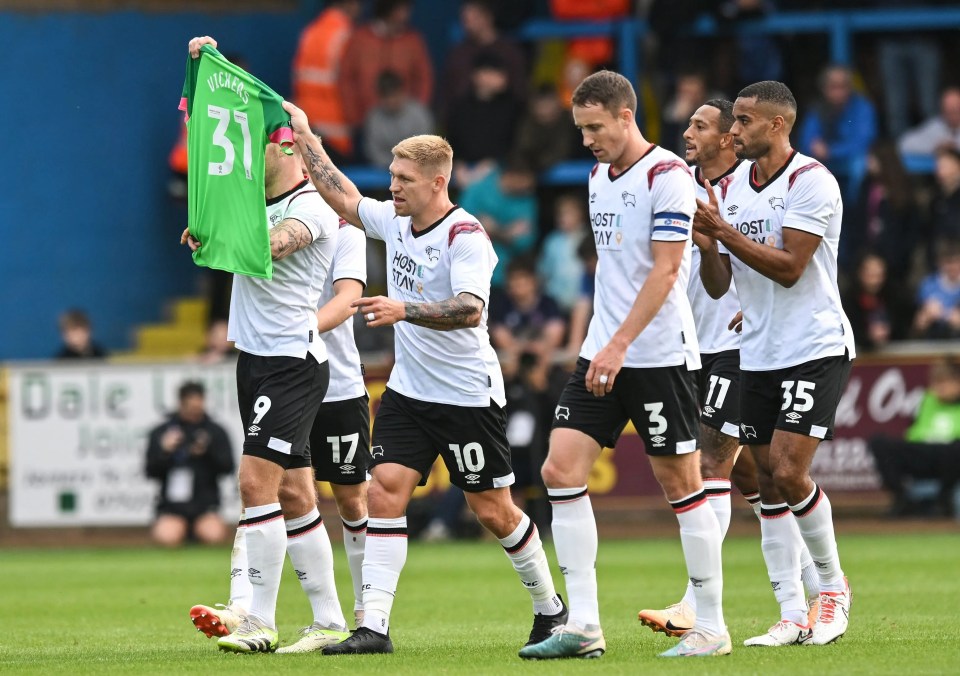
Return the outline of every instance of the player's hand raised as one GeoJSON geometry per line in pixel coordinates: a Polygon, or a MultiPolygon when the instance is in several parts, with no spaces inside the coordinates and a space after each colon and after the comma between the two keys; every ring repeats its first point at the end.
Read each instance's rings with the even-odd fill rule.
{"type": "Polygon", "coordinates": [[[719,204],[715,193],[709,181],[704,178],[704,186],[707,192],[708,199],[707,203],[697,198],[697,212],[694,214],[693,225],[695,231],[712,238],[716,238],[727,225],[720,215],[719,204]]]}
{"type": "Polygon", "coordinates": [[[200,50],[203,45],[208,44],[215,48],[217,47],[217,41],[209,36],[203,36],[199,37],[194,37],[188,44],[188,51],[192,59],[199,58],[200,50]]]}
{"type": "Polygon", "coordinates": [[[291,127],[293,131],[295,140],[298,140],[299,136],[310,133],[309,121],[304,111],[289,101],[284,100],[282,105],[284,109],[291,117],[291,127]]]}

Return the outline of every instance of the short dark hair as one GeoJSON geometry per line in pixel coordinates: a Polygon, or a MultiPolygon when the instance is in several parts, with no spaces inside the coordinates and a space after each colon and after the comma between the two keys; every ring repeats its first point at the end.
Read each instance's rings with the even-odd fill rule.
{"type": "Polygon", "coordinates": [[[404,89],[404,82],[402,76],[394,70],[387,69],[381,72],[377,79],[377,92],[379,96],[383,97],[392,95],[404,89]]]}
{"type": "Polygon", "coordinates": [[[622,108],[628,108],[635,116],[637,108],[637,98],[634,88],[628,79],[619,73],[607,70],[601,70],[586,77],[575,89],[572,96],[572,104],[576,106],[601,105],[616,116],[622,108]]]}
{"type": "Polygon", "coordinates": [[[87,314],[82,310],[76,308],[72,308],[65,311],[60,315],[59,322],[61,329],[72,328],[83,328],[90,329],[91,323],[87,314]]]}
{"type": "Polygon", "coordinates": [[[536,276],[536,261],[532,256],[526,255],[522,255],[510,260],[507,266],[506,274],[509,276],[516,273],[525,274],[531,276],[536,276]]]}
{"type": "Polygon", "coordinates": [[[375,0],[373,10],[373,16],[377,19],[385,19],[391,15],[395,9],[404,6],[409,6],[413,4],[413,0],[375,0]]]}
{"type": "Polygon", "coordinates": [[[780,81],[761,81],[744,87],[738,94],[738,98],[755,98],[758,103],[767,102],[777,105],[789,107],[795,114],[797,110],[797,103],[795,98],[791,91],[786,85],[780,81]]]}
{"type": "Polygon", "coordinates": [[[733,113],[733,102],[725,99],[716,98],[705,101],[704,105],[713,107],[719,110],[720,115],[718,120],[720,130],[723,134],[729,132],[735,120],[733,113]]]}
{"type": "Polygon", "coordinates": [[[178,397],[180,402],[182,402],[189,397],[194,396],[205,397],[205,387],[200,381],[185,381],[180,387],[178,391],[178,397]]]}

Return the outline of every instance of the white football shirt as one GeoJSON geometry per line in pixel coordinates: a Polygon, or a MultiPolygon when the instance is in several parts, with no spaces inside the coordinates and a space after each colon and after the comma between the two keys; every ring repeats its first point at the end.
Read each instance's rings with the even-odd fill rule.
{"type": "MultiPolygon", "coordinates": [[[[739,349],[740,335],[728,328],[729,323],[740,309],[740,302],[733,279],[726,294],[719,299],[713,299],[704,288],[700,277],[701,255],[700,248],[691,243],[691,269],[687,291],[693,314],[701,354],[714,354],[725,351],[739,349]]],[[[712,181],[712,187],[719,201],[729,188],[737,163],[726,172],[712,181]]],[[[699,168],[694,170],[696,197],[706,203],[709,199],[703,184],[703,175],[699,168]]]]}
{"type": "MultiPolygon", "coordinates": [[[[321,336],[327,350],[330,373],[330,380],[323,402],[335,402],[361,397],[366,393],[360,357],[355,341],[353,316],[321,336]]],[[[333,285],[339,280],[354,279],[366,286],[366,238],[363,231],[343,221],[340,226],[332,265],[321,294],[319,308],[334,297],[333,285]]]]}
{"type": "MultiPolygon", "coordinates": [[[[626,318],[654,264],[651,246],[652,241],[689,241],[692,216],[696,207],[691,175],[686,163],[673,153],[654,145],[640,160],[619,175],[612,175],[610,164],[597,164],[591,172],[589,183],[590,218],[598,255],[595,285],[594,312],[580,355],[590,361],[607,344],[626,318]]],[[[686,292],[690,270],[690,250],[686,247],[678,278],[658,313],[629,347],[623,366],[635,368],[649,368],[684,365],[691,370],[700,368],[699,350],[693,318],[686,292]]]]}
{"type": "Polygon", "coordinates": [[[357,212],[369,236],[385,241],[389,297],[403,302],[430,303],[446,300],[464,292],[478,296],[484,304],[479,327],[438,332],[402,320],[395,325],[395,363],[386,386],[399,393],[417,400],[473,407],[488,407],[492,400],[502,407],[506,405],[501,368],[489,339],[487,320],[491,278],[497,259],[489,238],[476,218],[457,206],[438,221],[420,232],[413,232],[410,217],[397,217],[392,202],[363,198],[357,212]]]}
{"type": "MultiPolygon", "coordinates": [[[[751,371],[775,370],[830,356],[841,356],[847,351],[851,359],[855,356],[852,328],[842,308],[837,283],[837,255],[843,211],[840,189],[834,176],[818,161],[795,151],[784,166],[762,186],[755,182],[754,162],[743,162],[736,170],[722,203],[721,212],[728,222],[746,236],[772,247],[783,248],[783,231],[787,229],[801,230],[820,237],[821,241],[797,283],[789,289],[762,275],[731,255],[731,265],[744,315],[741,343],[741,369],[751,371]]],[[[721,245],[721,253],[730,253],[721,245]]]]}
{"type": "Polygon", "coordinates": [[[295,189],[267,201],[267,217],[271,229],[286,219],[295,219],[305,224],[313,236],[313,242],[308,246],[274,263],[273,279],[269,280],[234,274],[228,326],[228,339],[234,341],[237,348],[248,353],[261,356],[286,356],[304,359],[309,352],[321,363],[327,359],[325,346],[317,333],[316,309],[335,249],[339,222],[338,216],[323,200],[306,178],[295,189]]]}

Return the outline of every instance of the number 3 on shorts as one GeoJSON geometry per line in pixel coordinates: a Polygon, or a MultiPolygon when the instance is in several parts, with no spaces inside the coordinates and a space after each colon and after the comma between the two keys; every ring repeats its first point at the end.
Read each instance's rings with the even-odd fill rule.
{"type": "Polygon", "coordinates": [[[811,410],[814,404],[813,396],[809,393],[815,389],[815,383],[808,381],[794,381],[791,380],[780,383],[783,390],[783,399],[782,412],[788,409],[793,405],[795,412],[803,412],[811,410]],[[796,385],[795,392],[791,392],[794,390],[794,385],[796,385]]]}

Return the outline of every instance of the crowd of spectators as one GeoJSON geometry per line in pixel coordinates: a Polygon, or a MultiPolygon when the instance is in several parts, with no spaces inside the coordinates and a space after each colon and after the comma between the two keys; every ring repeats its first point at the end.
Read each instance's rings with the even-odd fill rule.
{"type": "MultiPolygon", "coordinates": [[[[505,283],[512,261],[533,259],[539,286],[568,322],[578,302],[583,266],[576,252],[588,229],[581,184],[564,191],[539,181],[544,172],[564,161],[588,159],[569,115],[569,95],[582,78],[600,67],[617,67],[617,43],[609,36],[533,42],[516,40],[516,27],[545,10],[555,20],[616,20],[637,16],[649,22],[638,114],[646,135],[673,150],[683,152],[682,134],[691,113],[709,97],[734,98],[741,86],[760,79],[782,79],[790,84],[802,105],[793,145],[824,163],[842,183],[846,212],[839,260],[845,301],[862,349],[880,349],[891,340],[952,338],[958,336],[958,279],[953,269],[960,226],[960,89],[952,85],[948,43],[937,31],[871,34],[858,43],[853,64],[829,63],[825,37],[740,36],[723,28],[783,11],[864,7],[862,2],[800,3],[783,0],[595,0],[549,0],[545,3],[462,0],[459,11],[459,26],[441,64],[431,63],[425,40],[411,23],[414,0],[334,0],[303,30],[292,70],[294,96],[324,139],[346,165],[388,166],[394,143],[416,133],[442,133],[457,151],[453,183],[460,205],[480,217],[501,259],[494,280],[494,303],[507,296],[505,283]],[[690,35],[691,17],[710,14],[722,30],[712,38],[690,35]],[[908,173],[904,162],[921,156],[932,171],[908,173]]],[[[904,2],[882,1],[871,5],[902,8],[904,2]]]]}

